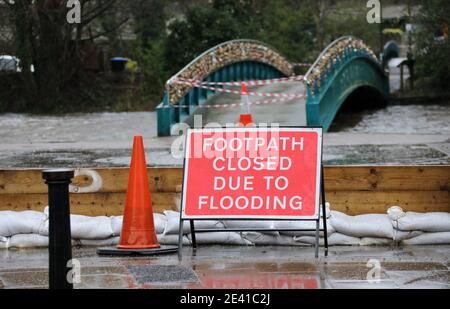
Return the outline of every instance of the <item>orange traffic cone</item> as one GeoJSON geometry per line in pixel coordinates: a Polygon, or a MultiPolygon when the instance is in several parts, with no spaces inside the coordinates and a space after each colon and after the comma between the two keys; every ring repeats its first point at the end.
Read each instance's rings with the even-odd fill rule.
{"type": "Polygon", "coordinates": [[[149,181],[142,136],[136,136],[134,140],[131,165],[128,183],[128,187],[121,236],[119,244],[116,248],[101,248],[96,251],[100,255],[131,255],[135,254],[144,255],[148,255],[172,253],[177,251],[179,247],[173,246],[160,246],[155,232],[151,199],[149,185],[149,181]]]}
{"type": "Polygon", "coordinates": [[[134,141],[132,157],[125,208],[120,244],[118,246],[119,249],[142,249],[159,248],[160,246],[157,240],[154,226],[152,206],[150,193],[148,175],[142,136],[135,136],[134,141]]]}
{"type": "Polygon", "coordinates": [[[250,111],[250,107],[248,95],[248,89],[246,83],[242,84],[241,93],[241,106],[246,109],[246,113],[242,113],[240,116],[240,121],[239,119],[240,126],[245,127],[254,125],[252,113],[251,115],[250,111]]]}

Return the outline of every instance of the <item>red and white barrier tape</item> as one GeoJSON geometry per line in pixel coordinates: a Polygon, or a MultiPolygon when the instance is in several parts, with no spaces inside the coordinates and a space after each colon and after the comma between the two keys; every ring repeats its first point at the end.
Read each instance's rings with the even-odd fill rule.
{"type": "Polygon", "coordinates": [[[244,85],[251,86],[259,86],[275,84],[280,83],[285,83],[295,81],[299,81],[304,82],[304,76],[300,76],[296,76],[283,78],[264,80],[253,80],[249,81],[231,82],[216,82],[202,81],[190,79],[180,78],[176,78],[170,81],[172,83],[186,83],[198,85],[215,86],[215,85],[224,86],[240,86],[244,85]]]}
{"type": "Polygon", "coordinates": [[[294,66],[303,67],[310,67],[313,65],[309,63],[294,63],[294,66]]]}
{"type": "MultiPolygon", "coordinates": [[[[203,105],[199,105],[195,107],[199,108],[212,109],[216,108],[220,109],[231,108],[235,108],[244,106],[248,106],[247,105],[246,103],[227,103],[229,104],[225,104],[203,105]]],[[[248,105],[251,106],[255,106],[279,103],[291,100],[288,98],[279,98],[277,99],[272,99],[268,100],[260,101],[249,102],[248,105]]],[[[177,108],[188,108],[192,106],[186,105],[174,105],[172,106],[161,106],[156,109],[177,108]]]]}
{"type": "MultiPolygon", "coordinates": [[[[269,97],[280,98],[297,99],[306,98],[306,95],[302,94],[296,94],[274,93],[265,93],[253,92],[249,92],[248,95],[250,96],[269,97]]],[[[179,84],[185,84],[189,85],[193,87],[219,92],[233,94],[242,95],[242,91],[238,90],[225,89],[213,87],[187,82],[178,81],[179,84]]]]}

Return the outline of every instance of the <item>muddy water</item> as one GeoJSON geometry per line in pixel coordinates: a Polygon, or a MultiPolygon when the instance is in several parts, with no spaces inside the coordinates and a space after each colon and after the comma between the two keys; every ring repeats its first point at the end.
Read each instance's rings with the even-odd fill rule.
{"type": "Polygon", "coordinates": [[[450,104],[445,105],[393,105],[382,109],[368,110],[354,113],[348,112],[339,114],[330,132],[362,133],[389,133],[412,134],[450,134],[450,104]]]}
{"type": "MultiPolygon", "coordinates": [[[[173,157],[169,150],[173,138],[156,138],[156,113],[150,112],[138,113],[107,113],[79,114],[59,116],[40,116],[9,114],[0,115],[0,168],[108,167],[123,167],[129,165],[131,144],[133,136],[138,134],[142,135],[146,141],[148,164],[154,166],[182,166],[182,160],[173,157]]],[[[450,105],[431,105],[425,106],[410,105],[406,106],[390,106],[384,109],[342,114],[338,116],[331,132],[338,132],[325,137],[324,162],[330,165],[371,165],[450,164],[450,105]]],[[[294,122],[296,116],[283,114],[283,117],[291,117],[294,122]]],[[[277,113],[278,105],[273,105],[273,113],[277,113]]]]}
{"type": "Polygon", "coordinates": [[[394,105],[381,109],[369,110],[352,113],[348,112],[339,114],[335,121],[331,130],[333,132],[362,133],[390,133],[413,134],[450,134],[450,104],[448,105],[394,105]]]}
{"type": "Polygon", "coordinates": [[[138,134],[143,135],[145,139],[156,136],[156,113],[148,112],[138,112],[136,113],[106,113],[78,114],[58,116],[41,116],[9,114],[0,115],[0,142],[6,144],[39,143],[60,143],[83,142],[108,142],[129,141],[134,135],[138,134]]]}
{"type": "MultiPolygon", "coordinates": [[[[4,144],[89,142],[107,142],[128,141],[136,134],[140,134],[147,138],[156,137],[156,114],[152,112],[141,112],[137,113],[107,113],[79,114],[59,116],[39,116],[8,114],[0,115],[0,142],[4,144]]],[[[389,133],[412,134],[450,134],[450,105],[409,105],[405,106],[395,105],[382,109],[342,114],[338,116],[330,132],[361,133],[389,133]]]]}

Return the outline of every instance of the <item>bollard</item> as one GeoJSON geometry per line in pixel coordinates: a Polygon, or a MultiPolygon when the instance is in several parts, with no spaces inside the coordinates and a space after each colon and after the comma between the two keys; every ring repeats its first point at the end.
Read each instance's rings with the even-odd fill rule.
{"type": "Polygon", "coordinates": [[[74,171],[67,169],[59,169],[55,170],[47,170],[43,171],[43,178],[48,186],[49,220],[49,289],[73,289],[73,283],[67,279],[67,274],[72,270],[67,264],[72,258],[70,215],[69,185],[74,175],[74,171]]]}

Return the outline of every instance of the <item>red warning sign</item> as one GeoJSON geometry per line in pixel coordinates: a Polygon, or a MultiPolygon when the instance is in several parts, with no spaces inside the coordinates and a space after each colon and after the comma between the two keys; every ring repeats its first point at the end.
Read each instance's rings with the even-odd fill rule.
{"type": "Polygon", "coordinates": [[[319,213],[320,183],[322,148],[322,128],[218,128],[216,129],[190,129],[187,134],[183,186],[182,213],[184,219],[318,219],[319,213]]]}

